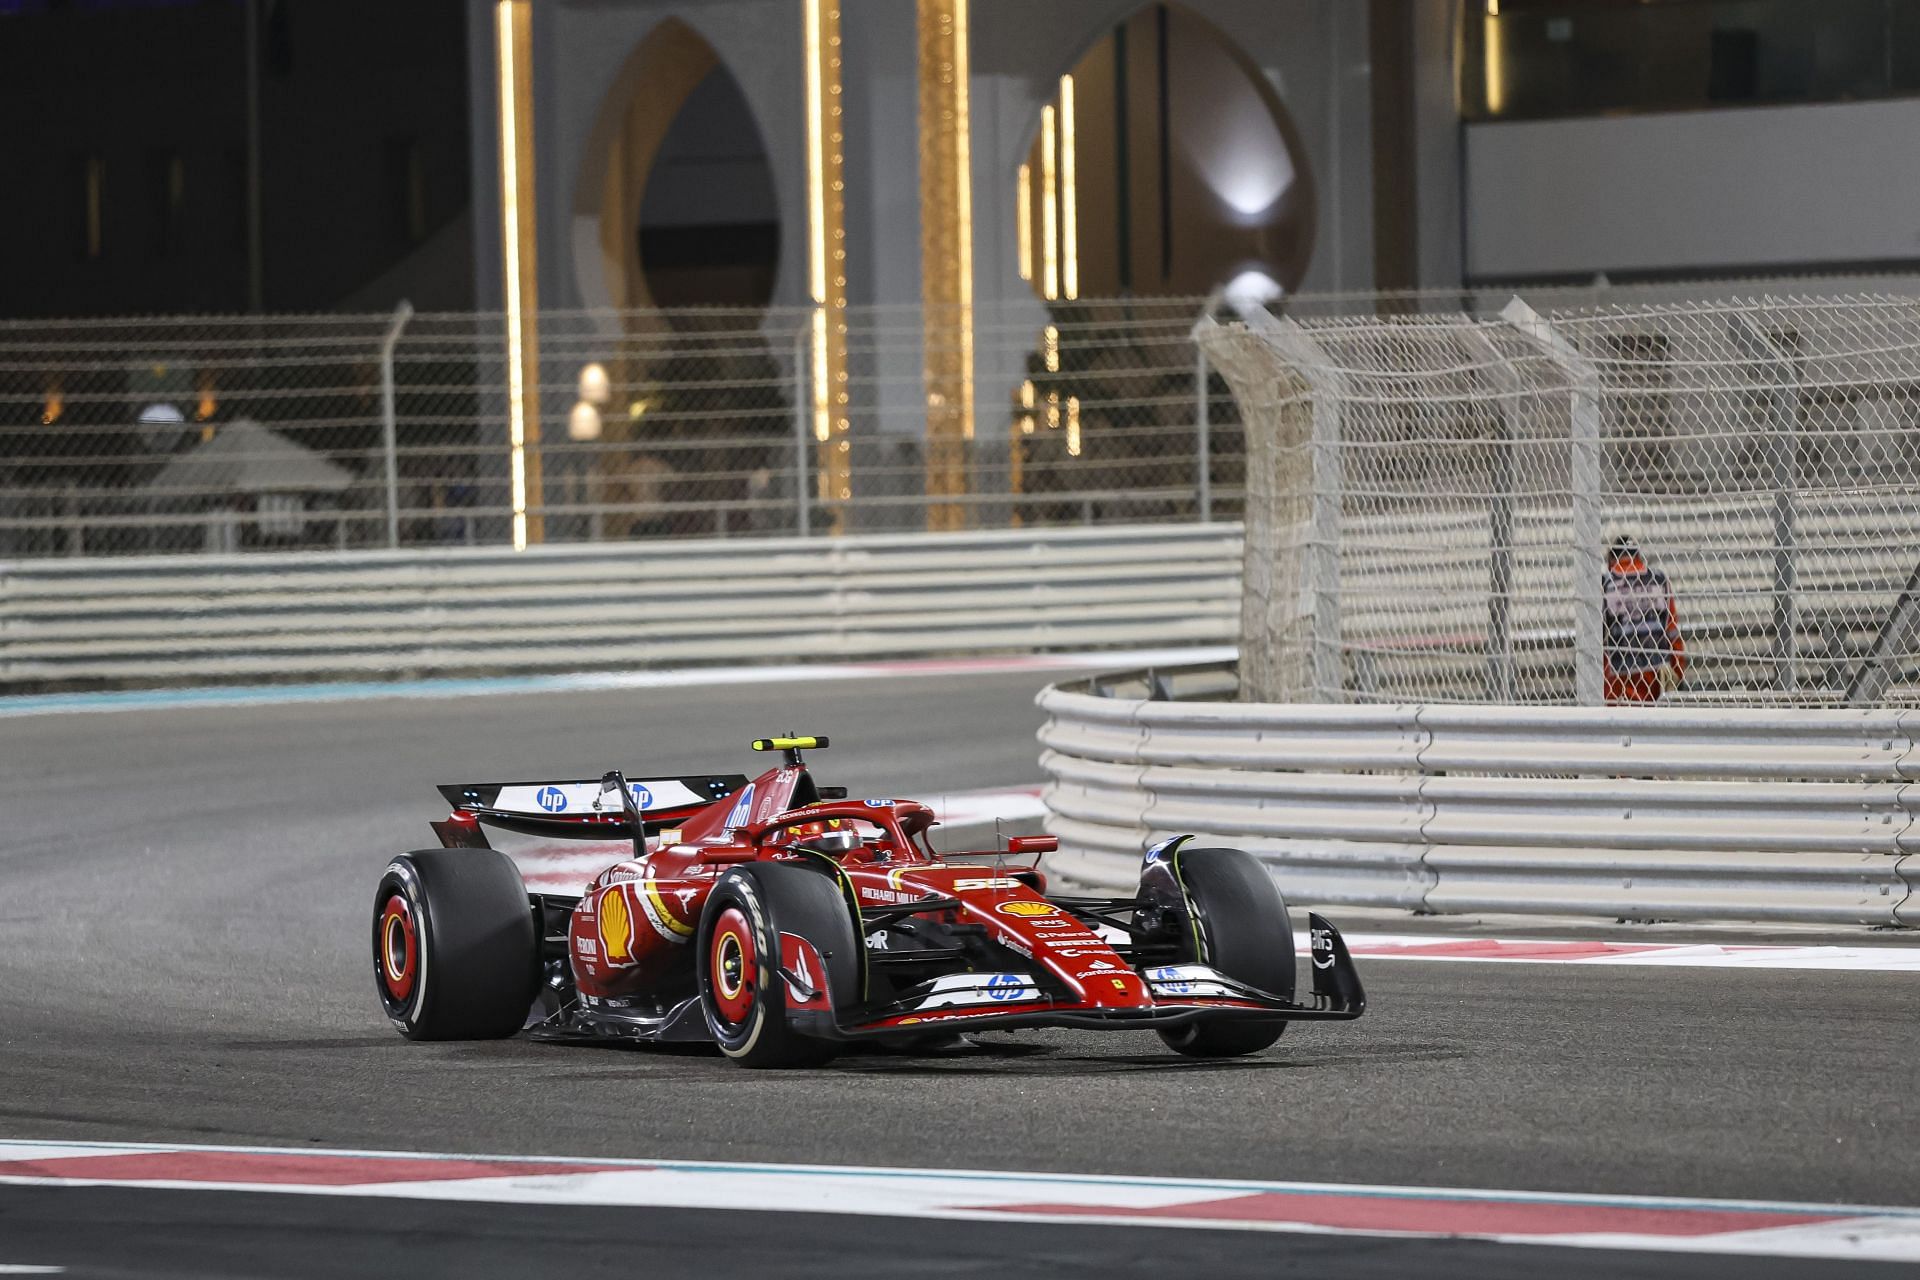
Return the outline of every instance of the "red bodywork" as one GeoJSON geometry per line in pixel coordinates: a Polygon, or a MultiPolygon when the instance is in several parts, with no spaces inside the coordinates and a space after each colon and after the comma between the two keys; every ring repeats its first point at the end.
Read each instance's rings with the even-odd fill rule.
{"type": "MultiPolygon", "coordinates": [[[[925,982],[907,999],[874,999],[852,1021],[836,1017],[825,992],[785,983],[789,1010],[826,1019],[815,1024],[834,1036],[909,1034],[956,1024],[1014,1024],[1123,1022],[1203,1009],[1272,1011],[1273,1003],[1222,991],[1203,995],[1188,982],[1174,985],[1179,995],[1157,997],[1135,962],[1115,947],[1125,935],[1117,929],[1104,936],[1080,913],[1046,899],[1044,876],[991,850],[940,857],[926,843],[936,815],[924,803],[902,799],[794,801],[819,794],[803,765],[789,762],[713,802],[645,813],[645,854],[615,863],[595,878],[566,918],[565,949],[573,985],[586,1006],[624,1006],[684,987],[694,969],[707,899],[721,875],[743,862],[819,859],[795,846],[827,831],[854,831],[860,843],[833,856],[859,912],[895,919],[918,914],[948,926],[975,926],[1005,961],[960,963],[928,992],[925,982]],[[923,900],[931,904],[924,913],[901,910],[923,900]]],[[[781,934],[782,967],[794,974],[826,972],[808,939],[781,934]]],[[[617,811],[579,813],[563,820],[584,838],[604,838],[624,820],[617,811]]],[[[484,844],[473,812],[457,808],[448,822],[435,825],[444,842],[484,844]]],[[[855,924],[866,947],[884,946],[885,930],[859,914],[855,924]]],[[[717,922],[709,946],[724,947],[725,920],[717,922]]],[[[1050,837],[1019,842],[1050,849],[1050,837]]]]}

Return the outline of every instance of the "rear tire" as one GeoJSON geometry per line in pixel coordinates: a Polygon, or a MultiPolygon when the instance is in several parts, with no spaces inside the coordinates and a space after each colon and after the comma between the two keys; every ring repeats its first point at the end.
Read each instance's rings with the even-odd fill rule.
{"type": "MultiPolygon", "coordinates": [[[[1182,961],[1206,964],[1239,981],[1285,999],[1294,997],[1296,964],[1291,923],[1281,892],[1256,858],[1242,850],[1226,848],[1180,848],[1175,855],[1175,872],[1184,892],[1190,919],[1180,921],[1182,961]]],[[[1188,1057],[1205,1058],[1240,1056],[1262,1051],[1277,1042],[1288,1024],[1284,1021],[1233,1020],[1199,1021],[1157,1033],[1168,1047],[1188,1057]]]]}
{"type": "Polygon", "coordinates": [[[411,1040],[494,1039],[513,1035],[523,1028],[538,987],[538,940],[526,887],[512,860],[492,849],[431,849],[398,856],[387,866],[374,899],[372,942],[376,984],[386,1014],[403,1036],[411,1040]]]}
{"type": "Polygon", "coordinates": [[[709,1030],[723,1053],[747,1068],[785,1068],[823,1065],[839,1053],[839,1042],[805,1034],[789,1024],[784,980],[778,972],[781,932],[805,939],[821,954],[828,1000],[836,1011],[858,998],[862,955],[849,908],[836,880],[808,866],[757,862],[730,870],[709,894],[697,936],[698,984],[709,1030]]]}

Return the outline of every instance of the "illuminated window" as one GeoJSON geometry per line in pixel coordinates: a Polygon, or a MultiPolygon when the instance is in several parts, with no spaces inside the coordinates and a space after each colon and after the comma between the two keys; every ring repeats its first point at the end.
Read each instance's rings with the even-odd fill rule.
{"type": "Polygon", "coordinates": [[[1584,3],[1568,0],[1487,0],[1461,8],[1459,107],[1468,119],[1516,119],[1661,111],[1739,104],[1837,101],[1902,95],[1920,89],[1920,5],[1908,0],[1672,0],[1664,3],[1584,3]]]}

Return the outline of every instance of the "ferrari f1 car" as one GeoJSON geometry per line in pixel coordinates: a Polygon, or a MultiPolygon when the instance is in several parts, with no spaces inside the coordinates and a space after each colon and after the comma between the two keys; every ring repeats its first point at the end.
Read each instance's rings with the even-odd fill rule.
{"type": "Polygon", "coordinates": [[[1366,1007],[1361,981],[1337,929],[1310,914],[1312,995],[1297,1001],[1293,930],[1279,890],[1255,859],[1241,850],[1195,847],[1192,836],[1169,838],[1145,853],[1137,894],[1116,900],[1049,894],[1043,874],[1009,859],[1053,851],[1053,836],[1012,837],[1006,849],[939,857],[927,842],[935,813],[912,799],[848,799],[844,789],[817,786],[801,756],[827,739],[795,736],[754,742],[785,759],[756,778],[714,776],[441,786],[454,812],[433,826],[443,847],[399,855],[386,867],[374,899],[371,938],[376,987],[388,1018],[410,1040],[499,1038],[528,1030],[537,1038],[610,1041],[711,1041],[743,1066],[818,1065],[855,1042],[951,1039],[960,1032],[1039,1027],[1154,1030],[1172,1050],[1197,1058],[1249,1054],[1272,1046],[1290,1021],[1356,1019],[1366,1007]],[[540,837],[630,842],[630,855],[602,872],[580,896],[528,892],[514,861],[490,844],[487,829],[540,837]]]}

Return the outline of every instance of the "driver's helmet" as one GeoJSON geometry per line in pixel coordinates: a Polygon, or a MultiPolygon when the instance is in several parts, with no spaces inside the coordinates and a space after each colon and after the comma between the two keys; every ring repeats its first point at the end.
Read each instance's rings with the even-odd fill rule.
{"type": "Polygon", "coordinates": [[[802,824],[792,829],[792,842],[795,847],[840,856],[856,851],[862,844],[859,834],[849,825],[844,826],[835,820],[802,824]]]}

